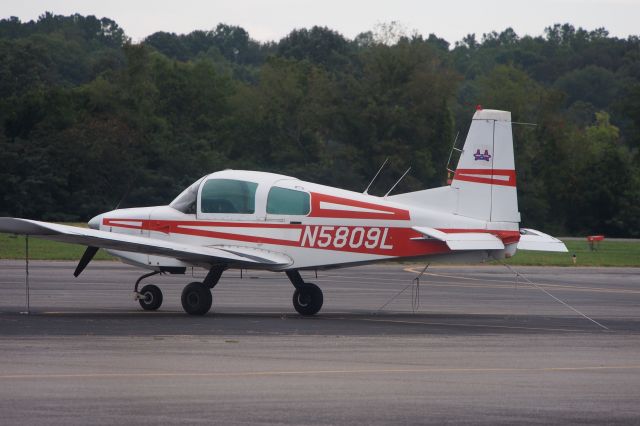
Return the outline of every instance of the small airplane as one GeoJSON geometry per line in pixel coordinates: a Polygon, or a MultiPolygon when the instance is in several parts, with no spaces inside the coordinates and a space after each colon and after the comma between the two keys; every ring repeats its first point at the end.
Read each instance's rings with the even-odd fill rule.
{"type": "Polygon", "coordinates": [[[203,282],[193,282],[185,286],[180,299],[187,314],[205,315],[212,306],[212,290],[219,281],[224,271],[231,268],[284,271],[294,287],[293,306],[300,315],[314,315],[321,309],[324,295],[318,286],[303,279],[299,271],[336,268],[396,259],[415,259],[428,258],[432,261],[480,262],[511,257],[517,249],[566,252],[566,247],[560,240],[538,231],[520,228],[510,112],[478,109],[475,113],[451,183],[442,187],[382,197],[302,181],[293,177],[256,171],[226,170],[206,175],[191,185],[166,206],[118,209],[95,216],[85,228],[18,218],[0,217],[0,232],[28,235],[61,242],[88,246],[74,273],[77,278],[101,247],[125,263],[152,270],[135,281],[134,295],[144,310],[156,310],[162,305],[162,291],[155,284],[138,288],[142,280],[158,273],[184,274],[189,267],[205,268],[208,272],[203,282]]]}

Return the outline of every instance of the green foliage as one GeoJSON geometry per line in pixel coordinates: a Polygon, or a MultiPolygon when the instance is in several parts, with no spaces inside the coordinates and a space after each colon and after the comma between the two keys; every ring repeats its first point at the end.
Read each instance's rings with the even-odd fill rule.
{"type": "Polygon", "coordinates": [[[524,224],[556,233],[640,236],[640,38],[611,38],[603,28],[589,31],[566,24],[548,27],[543,37],[518,36],[512,29],[481,35],[470,34],[453,46],[434,35],[407,34],[398,23],[382,25],[351,40],[326,27],[298,28],[276,43],[256,43],[244,29],[222,23],[210,30],[180,35],[158,32],[133,45],[116,22],[91,16],[43,14],[37,21],[21,22],[15,17],[0,22],[0,215],[59,220],[84,220],[117,204],[124,197],[122,206],[166,204],[188,184],[211,171],[232,167],[271,171],[361,191],[387,156],[392,162],[371,190],[374,194],[383,194],[409,165],[413,169],[395,191],[411,191],[444,184],[446,163],[456,131],[465,136],[475,105],[511,111],[514,121],[537,123],[536,127],[514,125],[520,208],[524,224]]]}
{"type": "MultiPolygon", "coordinates": [[[[29,238],[29,258],[32,260],[70,260],[77,261],[83,254],[85,247],[80,245],[63,243],[34,238],[29,238]]],[[[8,234],[0,234],[0,259],[24,259],[26,251],[25,237],[8,234]]],[[[113,257],[103,250],[99,250],[93,260],[113,260],[113,257]]]]}
{"type": "Polygon", "coordinates": [[[210,31],[197,30],[185,35],[177,35],[173,33],[156,32],[145,39],[144,44],[153,48],[170,58],[182,61],[192,60],[201,57],[217,58],[228,61],[233,64],[252,65],[260,65],[265,58],[266,53],[273,50],[270,44],[263,45],[251,39],[248,34],[243,28],[219,23],[216,28],[210,31]]]}
{"type": "Polygon", "coordinates": [[[617,81],[613,72],[597,66],[591,65],[584,68],[575,70],[567,73],[561,77],[556,82],[556,86],[561,90],[567,94],[567,103],[570,105],[577,101],[583,101],[591,104],[599,108],[604,108],[610,104],[617,94],[617,81]]]}
{"type": "Polygon", "coordinates": [[[325,66],[330,69],[339,67],[347,63],[346,55],[349,53],[349,46],[347,40],[340,34],[325,27],[320,27],[314,26],[310,30],[304,29],[298,29],[293,31],[278,43],[277,52],[279,56],[300,60],[308,60],[313,63],[325,66]]]}
{"type": "Polygon", "coordinates": [[[636,267],[640,266],[640,242],[636,241],[605,240],[599,243],[596,250],[592,250],[585,239],[579,240],[565,240],[564,242],[570,252],[566,253],[545,252],[533,251],[517,251],[516,255],[509,259],[504,262],[513,265],[550,266],[559,266],[574,267],[572,255],[576,254],[576,261],[575,266],[603,266],[626,267],[636,267]]]}

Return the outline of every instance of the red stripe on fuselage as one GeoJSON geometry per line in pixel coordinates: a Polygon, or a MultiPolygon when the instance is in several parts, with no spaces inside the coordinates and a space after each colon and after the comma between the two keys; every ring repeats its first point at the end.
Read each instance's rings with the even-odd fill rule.
{"type": "Polygon", "coordinates": [[[147,230],[151,232],[161,232],[167,234],[178,234],[212,238],[216,238],[255,243],[287,245],[298,245],[290,240],[286,240],[263,237],[248,236],[236,234],[231,232],[223,232],[200,229],[184,228],[185,226],[198,227],[252,228],[261,228],[298,229],[302,225],[292,224],[241,223],[233,222],[184,221],[158,220],[140,220],[118,219],[109,219],[105,218],[102,223],[106,226],[117,227],[128,229],[132,229],[147,230]],[[137,227],[129,224],[117,223],[119,222],[141,222],[141,226],[137,227]]]}
{"type": "MultiPolygon", "coordinates": [[[[296,247],[402,257],[418,256],[451,252],[445,243],[437,240],[412,240],[423,235],[410,228],[366,226],[311,225],[293,224],[251,223],[194,221],[149,220],[135,219],[115,219],[103,218],[103,225],[118,228],[144,230],[166,234],[175,234],[259,244],[269,244],[296,247]],[[297,241],[267,237],[243,235],[232,232],[234,228],[295,229],[300,231],[300,237],[297,241]],[[203,227],[211,227],[230,228],[228,232],[215,231],[204,229],[184,228],[188,226],[196,228],[203,227]],[[140,222],[139,226],[122,222],[140,222]]],[[[482,232],[491,233],[499,238],[506,244],[516,243],[520,236],[519,231],[504,231],[473,229],[439,229],[447,233],[482,232]]]]}
{"type": "Polygon", "coordinates": [[[350,219],[354,218],[359,219],[375,219],[398,220],[410,220],[410,215],[408,210],[382,205],[354,200],[318,193],[311,193],[311,210],[310,217],[341,218],[350,219]],[[322,207],[321,203],[329,203],[341,206],[345,206],[345,209],[336,208],[334,209],[322,207]],[[347,210],[350,207],[371,210],[376,210],[376,212],[354,211],[347,210]]]}

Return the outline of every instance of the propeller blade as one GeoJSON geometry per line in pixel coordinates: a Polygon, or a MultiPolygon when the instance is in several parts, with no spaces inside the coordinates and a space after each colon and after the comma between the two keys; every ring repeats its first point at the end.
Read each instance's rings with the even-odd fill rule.
{"type": "Polygon", "coordinates": [[[93,258],[99,249],[98,247],[88,246],[80,260],[78,265],[74,273],[74,277],[78,277],[86,267],[93,258]]]}
{"type": "Polygon", "coordinates": [[[120,206],[123,202],[128,196],[132,188],[132,181],[130,181],[123,195],[112,210],[116,210],[120,208],[120,206]]]}

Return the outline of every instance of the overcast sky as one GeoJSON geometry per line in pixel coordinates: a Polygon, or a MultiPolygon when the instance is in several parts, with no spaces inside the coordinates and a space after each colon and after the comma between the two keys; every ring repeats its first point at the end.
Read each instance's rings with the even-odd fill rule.
{"type": "Polygon", "coordinates": [[[135,42],[157,31],[187,33],[197,29],[211,29],[221,22],[245,28],[253,38],[261,41],[278,40],[293,29],[317,25],[330,27],[350,39],[362,32],[373,29],[377,24],[397,21],[410,31],[415,30],[424,35],[433,33],[453,44],[469,33],[483,34],[494,30],[499,32],[510,26],[520,35],[541,35],[546,26],[566,22],[591,30],[601,26],[607,28],[612,36],[624,37],[639,34],[640,0],[547,0],[525,1],[487,0],[479,1],[457,0],[424,1],[412,0],[359,1],[337,0],[229,0],[223,1],[171,0],[140,1],[130,0],[0,0],[0,18],[16,16],[25,21],[35,19],[45,11],[67,15],[74,13],[110,18],[116,21],[135,42]]]}

